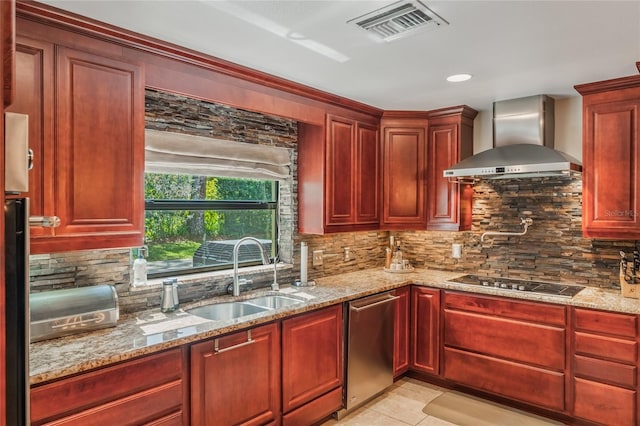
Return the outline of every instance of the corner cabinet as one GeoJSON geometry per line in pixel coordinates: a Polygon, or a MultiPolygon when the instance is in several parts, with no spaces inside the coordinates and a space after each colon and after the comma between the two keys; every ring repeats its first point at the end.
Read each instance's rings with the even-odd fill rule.
{"type": "Polygon", "coordinates": [[[473,154],[473,121],[478,112],[466,106],[457,106],[425,112],[410,112],[398,111],[386,112],[381,120],[383,165],[383,202],[381,226],[385,229],[420,229],[457,231],[471,229],[471,197],[473,192],[471,186],[458,184],[443,177],[443,170],[473,154]]]}
{"type": "Polygon", "coordinates": [[[382,143],[383,167],[383,204],[381,224],[384,229],[426,229],[427,171],[427,149],[426,144],[427,122],[426,118],[410,118],[400,114],[391,116],[383,116],[381,127],[383,136],[382,143]]]}
{"type": "Polygon", "coordinates": [[[583,96],[583,216],[582,224],[583,235],[590,238],[629,239],[640,239],[640,161],[638,161],[640,150],[640,75],[623,78],[576,86],[576,90],[583,96]]]}
{"type": "Polygon", "coordinates": [[[34,169],[31,173],[29,196],[32,200],[32,215],[58,216],[62,222],[58,228],[32,228],[31,250],[33,254],[85,249],[135,246],[142,244],[144,220],[143,178],[144,173],[144,84],[142,68],[135,63],[57,45],[48,41],[34,40],[18,36],[16,61],[18,72],[16,87],[16,102],[11,111],[30,115],[30,146],[35,152],[34,169]]]}
{"type": "Polygon", "coordinates": [[[299,136],[299,178],[300,214],[299,227],[301,233],[314,233],[318,234],[334,232],[366,230],[378,228],[380,215],[379,182],[380,178],[379,167],[379,139],[377,123],[362,122],[355,119],[327,114],[324,134],[319,126],[301,124],[299,136]]]}

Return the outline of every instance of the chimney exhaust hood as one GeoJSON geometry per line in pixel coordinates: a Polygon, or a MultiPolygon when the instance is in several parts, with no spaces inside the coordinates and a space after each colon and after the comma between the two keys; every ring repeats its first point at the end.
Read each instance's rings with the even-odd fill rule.
{"type": "Polygon", "coordinates": [[[496,102],[493,105],[493,136],[494,148],[479,153],[461,161],[443,172],[443,177],[466,178],[485,178],[490,179],[534,177],[568,175],[573,171],[581,173],[582,167],[579,161],[565,153],[553,149],[554,145],[554,99],[545,95],[537,95],[528,97],[496,102]]]}

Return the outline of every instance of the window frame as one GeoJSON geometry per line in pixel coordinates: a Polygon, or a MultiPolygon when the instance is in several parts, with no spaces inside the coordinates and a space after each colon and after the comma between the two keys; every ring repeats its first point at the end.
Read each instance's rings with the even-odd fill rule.
{"type": "MultiPolygon", "coordinates": [[[[273,179],[275,201],[228,200],[179,200],[145,199],[145,211],[151,211],[174,210],[196,210],[200,211],[215,210],[273,210],[275,214],[273,222],[273,238],[271,246],[272,250],[269,257],[272,261],[278,254],[279,213],[280,181],[273,179]]],[[[157,272],[147,274],[149,279],[179,276],[184,276],[197,273],[226,270],[232,269],[225,265],[193,267],[189,269],[157,272]]],[[[239,262],[239,266],[243,267],[261,265],[260,261],[239,262]]]]}

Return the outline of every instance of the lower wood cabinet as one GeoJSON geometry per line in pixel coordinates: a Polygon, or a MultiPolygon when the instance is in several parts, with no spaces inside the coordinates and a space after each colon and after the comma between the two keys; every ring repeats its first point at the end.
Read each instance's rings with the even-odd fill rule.
{"type": "Polygon", "coordinates": [[[342,408],[343,362],[343,316],[342,305],[336,305],[282,321],[282,389],[283,425],[297,425],[312,424],[342,408]]]}
{"type": "Polygon", "coordinates": [[[573,336],[573,376],[572,380],[573,392],[573,407],[572,414],[576,417],[601,424],[634,425],[639,423],[638,412],[638,345],[637,341],[638,331],[637,316],[575,308],[573,312],[574,331],[573,336]]]}
{"type": "Polygon", "coordinates": [[[413,286],[411,290],[411,358],[410,356],[411,369],[418,372],[438,375],[440,368],[439,356],[440,350],[440,290],[429,288],[413,286]]]}
{"type": "Polygon", "coordinates": [[[280,340],[278,325],[273,323],[191,345],[191,425],[260,425],[278,421],[280,417],[280,340]]]}
{"type": "Polygon", "coordinates": [[[443,373],[445,379],[498,395],[560,412],[565,411],[566,331],[566,314],[564,306],[512,300],[497,297],[470,295],[461,293],[445,292],[444,301],[444,357],[443,373]]]}
{"type": "Polygon", "coordinates": [[[410,349],[410,333],[409,329],[410,323],[410,316],[411,286],[407,286],[395,290],[396,302],[396,313],[394,325],[394,342],[393,361],[394,377],[398,377],[409,369],[410,349]]]}
{"type": "Polygon", "coordinates": [[[68,378],[34,387],[31,391],[31,425],[38,425],[140,425],[146,424],[163,425],[177,425],[188,424],[188,414],[185,408],[186,389],[182,378],[185,365],[183,361],[183,350],[178,348],[68,378]]]}

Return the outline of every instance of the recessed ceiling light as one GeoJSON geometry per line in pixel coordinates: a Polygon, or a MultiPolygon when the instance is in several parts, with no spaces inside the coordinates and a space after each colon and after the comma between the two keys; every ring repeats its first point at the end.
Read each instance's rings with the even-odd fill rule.
{"type": "Polygon", "coordinates": [[[447,81],[452,82],[461,82],[466,81],[472,78],[472,75],[468,74],[455,74],[457,75],[452,75],[446,78],[447,81]]]}

